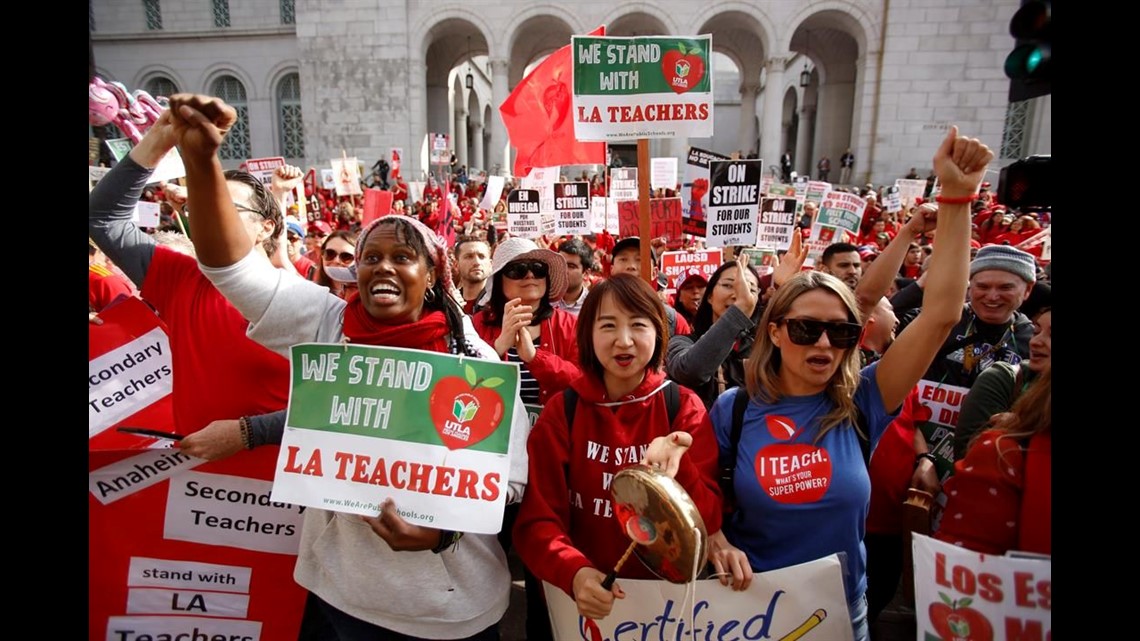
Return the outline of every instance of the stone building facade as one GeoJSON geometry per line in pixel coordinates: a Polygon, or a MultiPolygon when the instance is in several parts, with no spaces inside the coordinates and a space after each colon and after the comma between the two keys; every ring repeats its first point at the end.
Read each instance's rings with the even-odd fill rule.
{"type": "Polygon", "coordinates": [[[853,183],[891,181],[915,167],[925,177],[936,145],[952,123],[1002,152],[1003,161],[1050,152],[1050,97],[1009,105],[1002,63],[1014,44],[1007,27],[1019,0],[787,0],[637,1],[423,0],[90,0],[92,49],[97,75],[155,93],[185,91],[221,95],[240,109],[243,121],[225,150],[229,166],[246,157],[284,156],[300,166],[325,166],[344,151],[369,165],[394,147],[404,149],[405,177],[428,166],[427,133],[448,132],[460,163],[494,172],[511,168],[509,141],[496,109],[535,61],[604,23],[610,36],[712,34],[716,101],[713,139],[652,141],[652,155],[683,157],[689,143],[726,153],[757,151],[767,164],[791,149],[796,171],[814,174],[817,160],[826,154],[832,161],[832,180],[838,176],[839,158],[849,146],[856,157],[853,183]]]}

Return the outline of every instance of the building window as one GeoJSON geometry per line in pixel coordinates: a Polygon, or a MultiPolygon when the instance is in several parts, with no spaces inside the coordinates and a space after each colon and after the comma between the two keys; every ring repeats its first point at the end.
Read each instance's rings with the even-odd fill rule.
{"type": "Polygon", "coordinates": [[[1003,132],[1001,151],[1001,158],[1008,158],[1019,159],[1025,155],[1026,142],[1029,124],[1029,106],[1030,100],[1008,103],[1003,132]]]}
{"type": "Polygon", "coordinates": [[[174,82],[168,78],[163,76],[157,76],[148,80],[145,84],[144,88],[147,93],[156,98],[160,96],[168,98],[178,92],[178,90],[174,82]]]}
{"type": "Polygon", "coordinates": [[[281,20],[281,24],[295,24],[296,20],[295,15],[295,0],[281,0],[280,4],[281,20]]]}
{"type": "Polygon", "coordinates": [[[277,92],[279,123],[279,133],[281,156],[288,158],[304,158],[305,154],[301,99],[299,77],[296,72],[283,78],[278,85],[277,92]]]}
{"type": "Polygon", "coordinates": [[[143,0],[147,30],[162,30],[162,20],[160,4],[159,0],[143,0]]]}
{"type": "Polygon", "coordinates": [[[228,0],[212,0],[215,27],[227,27],[231,26],[230,21],[230,13],[228,0]]]}
{"type": "Polygon", "coordinates": [[[251,157],[251,149],[249,127],[249,112],[246,91],[240,80],[232,76],[223,76],[213,83],[211,93],[223,100],[235,109],[237,113],[237,120],[228,132],[218,153],[220,158],[226,160],[245,160],[251,157]]]}

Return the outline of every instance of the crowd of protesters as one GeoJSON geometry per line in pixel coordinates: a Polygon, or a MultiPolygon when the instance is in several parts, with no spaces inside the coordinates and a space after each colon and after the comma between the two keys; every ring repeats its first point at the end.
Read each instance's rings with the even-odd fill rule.
{"type": "MultiPolygon", "coordinates": [[[[907,491],[959,488],[974,500],[953,499],[946,508],[956,519],[942,539],[988,552],[1025,548],[1049,554],[1048,520],[1039,517],[1012,532],[995,532],[996,520],[1018,519],[1021,495],[1048,505],[1048,485],[1027,488],[1024,469],[1004,476],[995,456],[1040,468],[1050,455],[1048,412],[1039,411],[1051,388],[1051,295],[1041,230],[1050,224],[1048,212],[1018,211],[999,203],[984,178],[993,154],[979,141],[950,132],[933,156],[940,188],[891,213],[883,203],[887,186],[834,186],[866,198],[862,224],[805,267],[813,208],[772,270],[757,270],[737,247],[710,277],[687,272],[673,281],[657,274],[662,249],[703,249],[702,238],[617,238],[612,229],[591,235],[521,238],[507,233],[505,197],[518,183],[509,179],[498,201],[483,208],[486,176],[459,171],[429,176],[414,199],[406,181],[380,161],[360,186],[393,192],[392,213],[366,222],[364,201],[313,186],[298,167],[278,167],[268,187],[241,170],[223,173],[215,155],[234,114],[221,99],[180,94],[138,145],[93,189],[89,211],[92,322],[120,296],[140,296],[167,320],[176,371],[174,405],[183,451],[211,460],[281,440],[290,344],[309,341],[350,341],[458,354],[519,364],[522,402],[545,405],[524,452],[513,444],[510,503],[521,503],[517,522],[504,524],[529,572],[569,593],[585,617],[604,618],[624,592],[600,587],[625,538],[599,535],[614,519],[567,505],[569,495],[596,493],[580,480],[619,467],[586,459],[585,439],[618,447],[648,446],[645,462],[669,469],[693,496],[709,525],[712,571],[734,589],[745,589],[754,573],[842,552],[851,564],[844,581],[856,641],[869,640],[871,624],[899,584],[902,533],[897,512],[907,491]],[[750,461],[774,436],[753,426],[775,411],[801,425],[794,437],[830,452],[837,480],[830,495],[795,507],[762,493],[750,461]],[[930,418],[917,392],[928,380],[970,391],[949,469],[938,470],[922,427],[930,418]],[[162,154],[176,145],[182,149],[189,184],[147,183],[162,154]],[[139,199],[161,203],[160,228],[143,231],[128,216],[139,199]],[[719,461],[739,461],[733,486],[720,486],[719,461]],[[573,390],[579,408],[571,438],[565,408],[567,390],[573,390]],[[666,389],[679,387],[680,415],[669,410],[666,389]],[[169,238],[190,235],[194,246],[177,250],[169,238]],[[653,273],[641,274],[640,252],[650,252],[653,273]]],[[[313,509],[305,518],[296,579],[311,593],[305,628],[331,630],[329,638],[498,638],[495,626],[506,609],[508,537],[468,535],[409,525],[392,510],[357,527],[332,512],[313,509]],[[452,548],[463,552],[447,560],[451,581],[424,582],[412,596],[384,573],[433,571],[433,555],[452,548]],[[429,592],[460,589],[467,601],[461,611],[439,606],[429,592]],[[351,570],[367,567],[368,579],[353,578],[351,570]]],[[[590,183],[590,196],[606,196],[605,171],[562,177],[590,183]]],[[[527,628],[531,638],[550,638],[543,622],[527,628]]],[[[618,578],[649,576],[630,563],[618,578]]]]}

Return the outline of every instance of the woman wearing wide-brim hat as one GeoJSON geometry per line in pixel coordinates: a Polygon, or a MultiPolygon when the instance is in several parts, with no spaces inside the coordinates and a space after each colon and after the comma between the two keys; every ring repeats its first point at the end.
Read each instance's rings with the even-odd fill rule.
{"type": "Polygon", "coordinates": [[[576,317],[552,306],[552,302],[560,300],[567,288],[566,262],[558,252],[540,248],[530,239],[515,237],[502,241],[492,255],[492,273],[487,290],[480,302],[484,307],[473,316],[474,326],[480,337],[493,346],[502,359],[520,364],[520,392],[524,403],[543,404],[554,394],[566,388],[580,373],[577,363],[578,351],[575,332],[576,317]]]}

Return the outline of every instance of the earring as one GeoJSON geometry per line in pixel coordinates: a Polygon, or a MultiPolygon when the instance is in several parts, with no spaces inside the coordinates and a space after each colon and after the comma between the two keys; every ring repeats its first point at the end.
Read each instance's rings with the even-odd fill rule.
{"type": "Polygon", "coordinates": [[[431,285],[429,283],[429,289],[425,290],[424,298],[425,302],[431,303],[435,301],[436,295],[433,289],[431,289],[431,285]]]}

